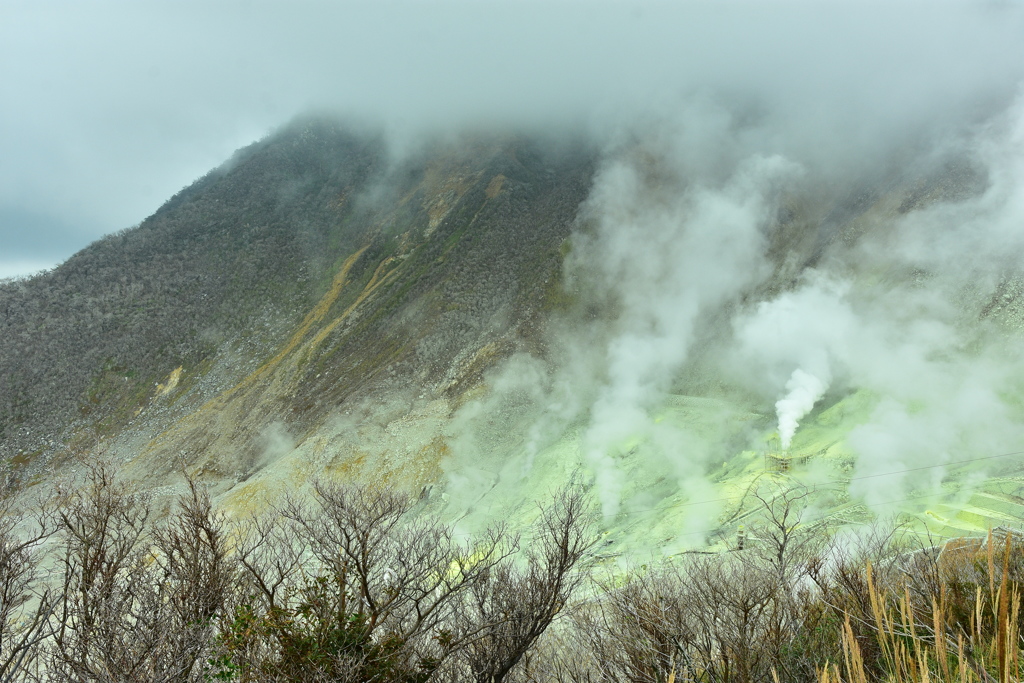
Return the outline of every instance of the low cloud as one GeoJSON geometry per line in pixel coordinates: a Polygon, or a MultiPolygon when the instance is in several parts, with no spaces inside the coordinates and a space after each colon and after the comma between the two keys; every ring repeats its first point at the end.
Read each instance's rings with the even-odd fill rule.
{"type": "MultiPolygon", "coordinates": [[[[108,0],[96,3],[7,3],[0,31],[0,207],[40,213],[75,227],[91,239],[139,222],[175,192],[228,157],[232,151],[297,115],[312,110],[333,111],[387,130],[408,145],[422,130],[501,127],[589,130],[602,139],[678,105],[679,97],[706,91],[728,99],[747,117],[770,115],[784,157],[825,159],[813,172],[827,177],[837,149],[855,147],[861,156],[845,155],[844,164],[872,165],[878,151],[937,126],[974,118],[1007,98],[1024,65],[1022,12],[1009,3],[837,2],[468,2],[239,2],[142,5],[108,0]]],[[[3,226],[2,241],[19,227],[3,226]]]]}

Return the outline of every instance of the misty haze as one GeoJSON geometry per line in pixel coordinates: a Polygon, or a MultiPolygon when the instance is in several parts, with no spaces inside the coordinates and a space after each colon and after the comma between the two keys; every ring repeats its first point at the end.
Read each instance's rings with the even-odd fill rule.
{"type": "Polygon", "coordinates": [[[0,465],[0,681],[926,681],[1018,681],[1024,546],[1024,10],[1011,3],[565,2],[225,3],[212,7],[8,3],[0,12],[0,465]]]}

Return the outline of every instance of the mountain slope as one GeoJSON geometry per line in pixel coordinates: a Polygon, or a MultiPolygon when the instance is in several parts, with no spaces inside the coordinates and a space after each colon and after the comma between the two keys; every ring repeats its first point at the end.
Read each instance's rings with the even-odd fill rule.
{"type": "Polygon", "coordinates": [[[509,139],[472,142],[467,149],[432,150],[432,155],[390,164],[378,139],[353,135],[330,122],[301,122],[273,138],[239,152],[231,162],[179,193],[141,226],[98,241],[49,274],[3,286],[3,355],[0,368],[4,404],[2,453],[20,460],[59,450],[57,435],[74,447],[85,448],[133,423],[164,426],[209,399],[238,406],[246,418],[236,420],[221,409],[214,424],[198,424],[176,439],[175,451],[198,460],[217,442],[222,461],[248,462],[261,427],[278,420],[290,432],[303,433],[353,394],[414,380],[438,395],[477,383],[483,356],[498,357],[535,336],[536,308],[559,275],[558,252],[586,190],[593,159],[582,151],[543,155],[535,143],[509,139]]]}
{"type": "Polygon", "coordinates": [[[0,285],[0,448],[13,484],[47,484],[99,456],[117,461],[124,476],[165,494],[179,484],[182,467],[200,475],[229,510],[244,512],[323,475],[368,479],[416,493],[469,528],[498,512],[510,518],[549,487],[580,474],[602,504],[609,552],[671,551],[729,542],[759,488],[815,487],[816,524],[860,523],[895,507],[912,513],[923,531],[956,535],[1011,520],[1024,493],[1018,458],[997,459],[1019,444],[1024,368],[1014,352],[1024,314],[1016,228],[1020,141],[1005,124],[944,144],[899,146],[870,161],[787,152],[759,124],[701,105],[674,124],[601,146],[534,136],[466,136],[435,142],[397,159],[382,138],[323,120],[303,120],[252,146],[174,197],[139,227],[102,239],[47,275],[0,285]]]}

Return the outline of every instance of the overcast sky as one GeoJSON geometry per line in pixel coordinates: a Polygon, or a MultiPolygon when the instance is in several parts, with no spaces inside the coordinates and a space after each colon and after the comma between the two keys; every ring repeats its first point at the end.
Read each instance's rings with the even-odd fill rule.
{"type": "Polygon", "coordinates": [[[965,116],[978,105],[1017,90],[1024,64],[1024,20],[1017,2],[768,2],[654,2],[561,0],[536,3],[507,0],[372,2],[105,2],[0,0],[0,278],[56,265],[100,235],[139,223],[175,192],[227,158],[234,151],[305,111],[329,109],[375,121],[405,134],[417,128],[501,122],[535,125],[577,123],[598,129],[671,103],[678,94],[702,89],[769,98],[797,128],[814,129],[822,141],[843,128],[899,130],[936,118],[965,116]]]}

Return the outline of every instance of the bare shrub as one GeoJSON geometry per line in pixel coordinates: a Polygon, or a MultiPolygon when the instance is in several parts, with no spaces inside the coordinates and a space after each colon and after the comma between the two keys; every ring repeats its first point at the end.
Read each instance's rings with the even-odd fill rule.
{"type": "Polygon", "coordinates": [[[870,530],[822,547],[821,530],[801,525],[802,492],[760,496],[763,517],[751,526],[753,542],[744,551],[679,555],[651,568],[612,571],[592,581],[594,534],[590,502],[577,486],[562,491],[543,508],[525,543],[496,526],[473,542],[458,542],[452,526],[416,507],[408,498],[389,490],[319,481],[311,498],[232,524],[216,511],[204,489],[192,480],[169,517],[154,523],[148,501],[101,466],[92,469],[81,489],[61,489],[52,510],[24,519],[4,508],[0,524],[0,682],[190,683],[202,681],[272,681],[428,683],[541,683],[634,683],[794,681],[886,681],[967,683],[1018,680],[1021,676],[1019,618],[1024,577],[1023,533],[1001,527],[987,538],[963,539],[937,547],[909,550],[892,531],[870,530]],[[41,548],[51,544],[54,583],[48,591],[41,548]]]}
{"type": "Polygon", "coordinates": [[[49,617],[53,607],[53,596],[46,584],[40,568],[41,558],[41,545],[53,534],[53,521],[51,516],[40,510],[24,521],[14,508],[9,499],[0,500],[0,683],[25,680],[28,671],[34,669],[40,643],[49,636],[49,617]]]}
{"type": "Polygon", "coordinates": [[[176,512],[161,528],[153,528],[149,500],[117,481],[109,469],[100,465],[91,470],[82,489],[63,489],[57,512],[60,553],[57,561],[62,590],[53,607],[53,634],[48,646],[47,681],[143,681],[175,683],[202,680],[202,664],[209,647],[214,616],[218,613],[232,582],[223,519],[212,511],[208,496],[192,481],[176,512]]]}
{"type": "Polygon", "coordinates": [[[56,602],[54,616],[56,622],[50,660],[50,677],[59,680],[82,681],[125,681],[145,679],[150,658],[159,645],[163,613],[157,596],[153,595],[154,582],[148,575],[152,563],[147,536],[150,508],[147,500],[115,482],[113,474],[103,466],[90,471],[85,487],[80,490],[62,490],[58,516],[58,537],[62,548],[57,567],[61,579],[60,596],[56,602]]]}
{"type": "Polygon", "coordinates": [[[163,680],[183,682],[202,679],[203,667],[209,654],[217,617],[221,614],[236,586],[236,566],[230,555],[228,528],[223,513],[214,511],[207,491],[192,479],[187,478],[188,492],[180,497],[176,511],[166,523],[156,529],[154,534],[155,570],[149,574],[160,582],[159,589],[152,592],[160,597],[164,618],[162,642],[155,654],[166,663],[156,668],[164,672],[163,680]]]}
{"type": "Polygon", "coordinates": [[[534,529],[533,543],[527,547],[522,561],[498,563],[488,572],[484,580],[472,584],[468,602],[463,608],[465,621],[463,631],[474,635],[468,639],[463,657],[472,679],[478,683],[500,683],[520,663],[565,607],[587,576],[587,559],[596,541],[593,525],[593,506],[579,488],[571,487],[559,492],[542,511],[534,529]]]}
{"type": "Polygon", "coordinates": [[[689,647],[695,638],[688,608],[688,592],[681,573],[668,566],[634,570],[625,582],[612,575],[596,584],[596,596],[573,614],[576,651],[588,653],[592,656],[571,658],[563,667],[562,680],[585,681],[594,680],[637,683],[661,683],[673,675],[681,676],[686,667],[693,668],[689,647]],[[591,680],[590,671],[598,673],[599,677],[591,680]]]}
{"type": "Polygon", "coordinates": [[[452,625],[463,597],[514,549],[501,529],[494,529],[472,544],[456,542],[452,528],[431,515],[412,515],[409,498],[387,490],[317,481],[312,501],[286,504],[281,516],[250,521],[238,549],[246,583],[253,589],[249,600],[236,606],[234,616],[227,619],[220,635],[226,659],[221,659],[221,672],[237,672],[242,680],[325,680],[348,681],[379,680],[411,681],[428,680],[462,644],[452,625]]]}
{"type": "Polygon", "coordinates": [[[816,492],[803,486],[782,489],[762,486],[751,493],[757,502],[758,516],[750,528],[750,535],[755,541],[752,546],[765,562],[775,570],[782,582],[795,586],[805,574],[807,562],[820,555],[829,538],[825,530],[805,522],[808,506],[816,492]]]}
{"type": "Polygon", "coordinates": [[[594,680],[639,683],[661,683],[668,680],[753,681],[781,673],[789,680],[811,680],[817,674],[813,666],[805,667],[807,643],[802,641],[803,629],[817,607],[806,583],[807,573],[819,558],[824,542],[820,532],[801,523],[811,493],[804,488],[774,491],[762,488],[753,493],[760,514],[751,526],[751,542],[744,551],[718,554],[693,554],[655,567],[614,574],[594,584],[594,598],[574,615],[574,633],[567,639],[574,654],[562,658],[559,680],[584,681],[594,680]]]}

